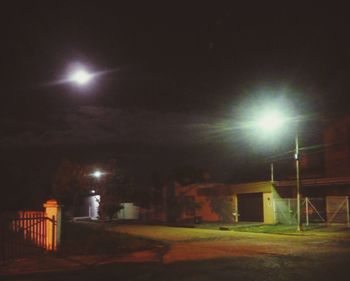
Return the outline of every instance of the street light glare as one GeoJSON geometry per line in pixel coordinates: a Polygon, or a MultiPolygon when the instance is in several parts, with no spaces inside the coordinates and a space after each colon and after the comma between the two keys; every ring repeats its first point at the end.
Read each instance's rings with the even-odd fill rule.
{"type": "Polygon", "coordinates": [[[92,176],[96,178],[100,178],[101,177],[103,173],[98,170],[94,172],[93,171],[92,176]]]}
{"type": "Polygon", "coordinates": [[[266,131],[274,131],[278,129],[283,125],[284,121],[284,119],[279,113],[275,112],[270,112],[266,114],[258,121],[258,127],[266,131]]]}
{"type": "Polygon", "coordinates": [[[71,74],[70,80],[80,85],[83,85],[88,83],[92,78],[92,74],[91,74],[86,71],[82,69],[80,69],[71,74]]]}

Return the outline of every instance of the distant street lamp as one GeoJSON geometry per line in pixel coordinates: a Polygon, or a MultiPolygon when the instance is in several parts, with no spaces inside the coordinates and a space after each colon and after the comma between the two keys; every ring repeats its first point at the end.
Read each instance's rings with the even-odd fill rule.
{"type": "MultiPolygon", "coordinates": [[[[96,185],[98,180],[99,182],[99,180],[102,176],[106,174],[105,172],[101,172],[100,170],[95,170],[95,171],[89,174],[89,176],[90,176],[96,179],[96,183],[95,181],[96,185]]],[[[91,194],[95,194],[97,193],[96,189],[91,189],[90,192],[91,194]]]]}
{"type": "Polygon", "coordinates": [[[94,172],[90,174],[92,176],[96,178],[97,179],[99,179],[102,175],[106,174],[105,173],[98,170],[95,170],[94,172]]]}
{"type": "MultiPolygon", "coordinates": [[[[269,112],[261,117],[257,122],[257,126],[265,131],[271,132],[279,129],[287,123],[287,119],[277,112],[269,112]]],[[[299,141],[298,130],[296,130],[295,139],[295,153],[294,155],[296,171],[296,190],[297,212],[297,231],[301,231],[301,226],[300,205],[300,189],[301,183],[300,178],[300,174],[299,151],[299,141]]]]}
{"type": "Polygon", "coordinates": [[[77,86],[85,89],[86,90],[86,86],[93,87],[97,79],[102,76],[106,75],[119,70],[119,68],[107,69],[101,70],[97,70],[93,67],[79,62],[74,62],[69,64],[66,70],[64,75],[59,79],[48,83],[47,85],[52,85],[69,84],[77,86]]]}

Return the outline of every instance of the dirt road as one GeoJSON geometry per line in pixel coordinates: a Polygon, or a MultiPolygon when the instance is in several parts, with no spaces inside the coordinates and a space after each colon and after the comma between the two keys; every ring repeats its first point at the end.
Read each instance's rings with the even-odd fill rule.
{"type": "Polygon", "coordinates": [[[165,242],[168,246],[163,252],[163,262],[168,263],[182,261],[201,260],[217,258],[242,257],[267,256],[303,256],[311,254],[316,255],[345,254],[350,254],[350,236],[337,237],[333,235],[326,236],[308,235],[287,235],[267,234],[199,229],[156,226],[128,225],[121,225],[110,228],[110,230],[149,238],[165,242]]]}
{"type": "Polygon", "coordinates": [[[319,281],[340,280],[349,280],[350,248],[350,240],[348,236],[338,237],[334,235],[312,236],[295,236],[247,233],[241,232],[153,226],[131,225],[108,226],[108,231],[121,232],[162,241],[164,246],[147,252],[137,252],[127,256],[119,257],[110,257],[102,262],[94,257],[77,257],[76,261],[59,260],[64,264],[60,265],[57,260],[44,260],[49,264],[54,265],[56,270],[29,274],[14,274],[6,276],[6,280],[19,281],[41,281],[48,280],[77,281],[114,280],[191,281],[195,280],[204,281],[220,280],[251,281],[264,280],[278,281],[282,280],[295,281],[304,281],[315,280],[319,281]],[[77,262],[88,264],[94,266],[76,266],[77,262]]]}

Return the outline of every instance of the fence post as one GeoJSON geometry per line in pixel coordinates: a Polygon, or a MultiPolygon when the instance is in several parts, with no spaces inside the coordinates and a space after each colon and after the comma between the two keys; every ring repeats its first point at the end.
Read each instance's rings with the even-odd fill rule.
{"type": "Polygon", "coordinates": [[[52,218],[52,244],[51,251],[54,252],[57,248],[56,237],[55,233],[56,235],[56,219],[54,215],[52,218]]]}
{"type": "Polygon", "coordinates": [[[47,218],[46,227],[47,238],[46,241],[46,247],[44,247],[48,250],[56,251],[59,246],[60,246],[61,230],[61,207],[55,199],[50,199],[43,205],[45,209],[45,214],[47,218]]]}

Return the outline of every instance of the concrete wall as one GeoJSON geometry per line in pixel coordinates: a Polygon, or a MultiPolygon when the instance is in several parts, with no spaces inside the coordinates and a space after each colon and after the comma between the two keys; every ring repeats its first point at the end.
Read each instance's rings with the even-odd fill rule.
{"type": "Polygon", "coordinates": [[[85,208],[84,215],[85,213],[92,219],[98,219],[98,212],[100,197],[100,195],[95,195],[87,197],[86,197],[84,201],[84,210],[85,208]]]}
{"type": "MultiPolygon", "coordinates": [[[[91,195],[93,196],[89,196],[84,199],[84,204],[83,208],[84,208],[83,212],[84,212],[83,216],[87,216],[91,218],[92,219],[98,219],[98,211],[99,205],[100,195],[91,195]]],[[[140,210],[141,209],[133,204],[133,203],[128,202],[126,203],[122,203],[120,204],[124,207],[117,214],[117,218],[120,219],[139,219],[140,210]]]]}
{"type": "Polygon", "coordinates": [[[264,223],[267,224],[272,224],[276,223],[275,217],[274,204],[274,200],[273,193],[271,192],[267,193],[263,193],[263,209],[264,215],[263,213],[264,223]]]}
{"type": "Polygon", "coordinates": [[[139,219],[140,208],[136,206],[132,203],[121,203],[121,204],[123,207],[124,208],[120,210],[117,215],[118,219],[125,220],[134,220],[139,219]]]}

